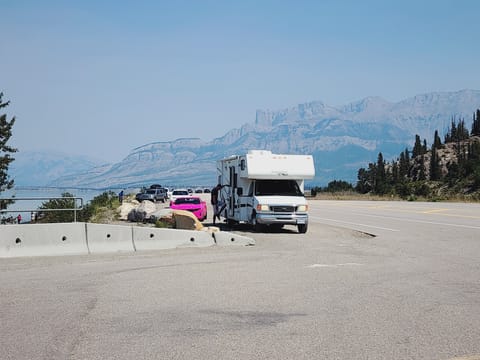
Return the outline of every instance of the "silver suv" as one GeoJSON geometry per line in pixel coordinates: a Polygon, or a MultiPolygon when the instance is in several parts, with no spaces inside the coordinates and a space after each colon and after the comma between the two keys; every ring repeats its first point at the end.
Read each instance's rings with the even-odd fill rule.
{"type": "Polygon", "coordinates": [[[166,189],[162,188],[157,188],[153,189],[147,189],[140,193],[136,194],[136,200],[140,202],[146,200],[148,200],[154,202],[160,201],[164,203],[168,197],[166,189]]]}

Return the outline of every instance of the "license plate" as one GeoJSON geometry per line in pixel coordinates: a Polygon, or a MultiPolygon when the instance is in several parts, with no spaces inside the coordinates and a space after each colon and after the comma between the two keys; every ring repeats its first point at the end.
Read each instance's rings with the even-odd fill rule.
{"type": "Polygon", "coordinates": [[[307,222],[305,220],[301,219],[299,220],[297,220],[297,224],[304,224],[307,222]]]}

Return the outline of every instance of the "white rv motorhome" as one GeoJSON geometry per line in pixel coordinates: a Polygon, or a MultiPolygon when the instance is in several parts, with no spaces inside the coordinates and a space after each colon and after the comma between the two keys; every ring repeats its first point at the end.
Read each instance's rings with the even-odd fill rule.
{"type": "Polygon", "coordinates": [[[222,188],[219,194],[219,200],[225,202],[225,207],[221,214],[227,221],[231,225],[238,223],[245,223],[252,224],[258,231],[267,225],[280,228],[284,225],[297,225],[299,233],[305,233],[308,228],[308,205],[304,195],[304,180],[313,178],[315,174],[314,164],[312,155],[298,155],[276,154],[266,150],[251,150],[245,155],[236,155],[217,161],[218,184],[227,185],[222,188]]]}

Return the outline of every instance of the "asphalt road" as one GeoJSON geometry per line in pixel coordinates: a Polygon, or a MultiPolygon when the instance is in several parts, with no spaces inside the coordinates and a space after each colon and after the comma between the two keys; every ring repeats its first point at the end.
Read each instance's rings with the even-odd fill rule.
{"type": "Polygon", "coordinates": [[[236,230],[256,239],[257,246],[193,248],[123,255],[83,256],[11,259],[0,259],[0,359],[454,359],[480,359],[480,206],[472,204],[380,202],[311,201],[309,232],[303,236],[292,226],[277,233],[252,233],[244,227],[236,230]]]}

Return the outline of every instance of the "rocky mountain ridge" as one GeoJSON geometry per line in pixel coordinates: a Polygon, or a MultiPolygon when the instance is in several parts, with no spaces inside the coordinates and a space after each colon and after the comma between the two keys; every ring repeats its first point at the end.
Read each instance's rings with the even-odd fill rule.
{"type": "Polygon", "coordinates": [[[89,172],[93,169],[100,171],[101,167],[99,167],[101,163],[99,160],[90,158],[85,156],[77,156],[55,151],[23,151],[20,148],[19,151],[13,154],[15,160],[10,164],[9,172],[15,180],[15,185],[18,186],[46,185],[54,179],[64,176],[68,174],[84,172],[89,172]]]}
{"type": "Polygon", "coordinates": [[[455,92],[438,92],[419,95],[394,103],[378,97],[371,97],[339,107],[329,106],[318,100],[279,110],[257,110],[255,121],[231,130],[221,137],[208,141],[195,138],[178,139],[170,142],[155,142],[133,149],[121,162],[58,178],[48,185],[55,186],[101,188],[141,186],[152,182],[179,185],[212,185],[216,178],[215,161],[225,156],[244,153],[251,149],[268,149],[275,153],[314,154],[317,175],[311,184],[324,184],[336,178],[354,182],[359,168],[374,160],[380,150],[386,159],[396,157],[406,146],[411,147],[415,133],[430,141],[437,128],[441,134],[449,125],[452,117],[464,118],[468,125],[476,108],[480,107],[480,90],[462,90],[455,92]]]}

